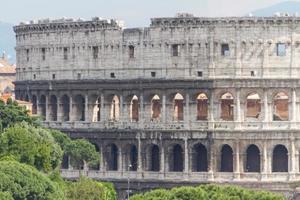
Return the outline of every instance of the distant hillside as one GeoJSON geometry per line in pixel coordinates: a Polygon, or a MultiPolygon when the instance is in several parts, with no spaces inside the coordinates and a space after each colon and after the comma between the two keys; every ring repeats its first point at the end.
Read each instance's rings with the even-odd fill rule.
{"type": "Polygon", "coordinates": [[[288,13],[292,15],[293,14],[298,13],[300,17],[300,2],[298,1],[287,1],[285,2],[279,3],[269,7],[264,8],[251,12],[254,16],[261,16],[263,17],[268,16],[272,16],[276,13],[280,12],[281,13],[288,13]]]}
{"type": "Polygon", "coordinates": [[[15,63],[15,49],[14,51],[15,43],[15,38],[13,30],[13,25],[11,24],[0,22],[0,55],[2,55],[2,53],[4,50],[9,57],[9,61],[12,63],[15,63]]]}

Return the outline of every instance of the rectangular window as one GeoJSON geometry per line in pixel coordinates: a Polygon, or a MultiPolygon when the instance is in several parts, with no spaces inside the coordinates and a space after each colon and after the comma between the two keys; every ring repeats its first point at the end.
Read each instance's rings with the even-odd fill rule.
{"type": "Polygon", "coordinates": [[[57,77],[56,76],[55,74],[52,74],[52,78],[53,80],[57,77]]]}
{"type": "Polygon", "coordinates": [[[130,45],[132,46],[129,46],[129,58],[134,58],[134,46],[130,45]]]}
{"type": "Polygon", "coordinates": [[[202,71],[198,71],[198,77],[202,77],[203,76],[203,72],[202,71]]]}
{"type": "Polygon", "coordinates": [[[255,71],[251,71],[251,76],[255,76],[255,71]]]}
{"type": "Polygon", "coordinates": [[[36,74],[33,74],[33,79],[36,79],[36,74]]]}
{"type": "Polygon", "coordinates": [[[29,61],[29,49],[26,49],[26,59],[28,63],[29,61]]]}
{"type": "Polygon", "coordinates": [[[93,57],[94,59],[98,59],[99,50],[98,46],[95,46],[91,49],[93,49],[93,57]]]}
{"type": "Polygon", "coordinates": [[[78,73],[77,75],[77,79],[80,80],[81,78],[81,73],[78,73]]]}
{"type": "Polygon", "coordinates": [[[156,72],[151,72],[151,77],[156,77],[156,72]]]}
{"type": "Polygon", "coordinates": [[[286,44],[282,43],[277,43],[277,56],[286,56],[286,44]]]}
{"type": "Polygon", "coordinates": [[[46,58],[46,49],[44,48],[41,49],[42,55],[42,60],[44,61],[46,58]]]}
{"type": "Polygon", "coordinates": [[[110,76],[111,78],[115,78],[115,76],[116,78],[115,73],[111,73],[110,76]]]}
{"type": "Polygon", "coordinates": [[[63,48],[63,52],[64,60],[67,60],[68,58],[68,48],[64,47],[66,48],[63,48]]]}
{"type": "Polygon", "coordinates": [[[173,44],[172,47],[172,56],[174,57],[178,57],[179,55],[179,45],[177,44],[173,44]]]}
{"type": "Polygon", "coordinates": [[[230,53],[229,44],[222,44],[221,47],[221,55],[223,56],[227,56],[225,57],[230,56],[230,53]]]}

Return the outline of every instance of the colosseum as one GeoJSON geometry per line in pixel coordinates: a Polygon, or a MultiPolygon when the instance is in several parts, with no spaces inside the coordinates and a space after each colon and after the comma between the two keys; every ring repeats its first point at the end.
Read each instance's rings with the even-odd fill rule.
{"type": "Polygon", "coordinates": [[[101,157],[99,168],[74,169],[68,163],[68,158],[64,159],[62,173],[64,177],[72,179],[79,176],[80,171],[90,177],[100,180],[114,182],[122,200],[129,184],[132,193],[159,187],[170,187],[178,185],[193,185],[201,183],[219,183],[238,184],[246,187],[261,188],[281,192],[289,196],[293,196],[300,178],[300,17],[288,16],[264,17],[236,17],[214,18],[195,17],[189,14],[179,14],[175,17],[165,18],[153,18],[149,27],[139,28],[124,28],[122,24],[115,20],[106,20],[96,17],[89,21],[69,19],[31,21],[14,27],[16,35],[17,68],[16,95],[18,99],[32,101],[33,113],[42,116],[45,126],[62,130],[74,138],[86,138],[94,144],[101,157]]]}

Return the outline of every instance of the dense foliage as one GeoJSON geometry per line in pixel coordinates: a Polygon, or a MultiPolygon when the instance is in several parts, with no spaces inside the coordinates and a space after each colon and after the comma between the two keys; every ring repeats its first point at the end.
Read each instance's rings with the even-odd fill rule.
{"type": "Polygon", "coordinates": [[[284,197],[280,195],[262,191],[256,191],[245,189],[240,187],[232,186],[203,185],[196,187],[182,187],[174,188],[170,190],[160,189],[151,191],[144,194],[139,194],[134,196],[129,199],[133,200],[284,200],[284,197]]]}
{"type": "Polygon", "coordinates": [[[53,182],[44,174],[40,172],[34,168],[30,166],[13,161],[0,161],[0,191],[3,192],[1,196],[4,198],[5,195],[14,197],[12,199],[29,199],[50,200],[55,199],[59,200],[63,199],[63,192],[59,189],[58,185],[53,182]]]}

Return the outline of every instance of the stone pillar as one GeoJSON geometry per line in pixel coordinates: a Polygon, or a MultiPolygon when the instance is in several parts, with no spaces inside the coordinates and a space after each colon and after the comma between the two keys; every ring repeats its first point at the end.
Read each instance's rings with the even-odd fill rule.
{"type": "Polygon", "coordinates": [[[40,116],[41,114],[40,106],[39,95],[36,95],[36,99],[37,109],[37,115],[40,116]]]}
{"type": "Polygon", "coordinates": [[[120,102],[119,117],[119,121],[124,121],[125,120],[124,117],[125,119],[124,106],[124,101],[123,96],[121,93],[119,97],[120,98],[120,102]]]}
{"type": "Polygon", "coordinates": [[[214,92],[212,89],[211,92],[209,103],[209,109],[208,113],[209,111],[208,115],[209,114],[208,118],[209,122],[209,129],[214,129],[214,92]]]}
{"type": "Polygon", "coordinates": [[[291,180],[295,179],[296,167],[296,161],[295,156],[296,152],[295,147],[295,141],[294,137],[291,137],[290,140],[290,149],[289,158],[290,162],[289,169],[289,180],[291,180]]]}
{"type": "Polygon", "coordinates": [[[165,171],[165,149],[163,144],[161,143],[160,147],[161,145],[161,151],[160,166],[160,173],[163,173],[164,175],[165,171]]]}
{"type": "Polygon", "coordinates": [[[188,91],[186,94],[185,102],[186,106],[185,104],[184,117],[184,119],[186,127],[189,127],[190,117],[190,99],[188,91]]]}
{"type": "Polygon", "coordinates": [[[90,116],[89,107],[89,103],[88,94],[85,94],[85,121],[88,122],[90,121],[90,117],[88,116],[90,116]]]}
{"type": "Polygon", "coordinates": [[[269,169],[268,162],[268,155],[266,142],[263,143],[262,159],[262,171],[261,175],[262,175],[261,179],[264,180],[268,179],[267,178],[267,174],[269,173],[268,167],[269,169]]]}
{"type": "Polygon", "coordinates": [[[105,102],[104,96],[101,92],[100,99],[101,103],[100,101],[101,104],[100,109],[100,121],[106,121],[107,117],[106,115],[106,111],[105,102]]]}
{"type": "Polygon", "coordinates": [[[125,167],[126,169],[127,167],[128,166],[124,166],[123,163],[123,153],[121,145],[119,148],[118,146],[118,165],[119,163],[118,170],[119,172],[123,173],[125,167]]]}
{"type": "Polygon", "coordinates": [[[215,76],[215,71],[214,56],[214,38],[211,36],[215,35],[213,34],[214,30],[210,30],[210,34],[209,43],[206,44],[208,45],[207,50],[209,50],[209,76],[210,78],[214,78],[215,76]]]}
{"type": "Polygon", "coordinates": [[[47,95],[49,94],[45,95],[45,113],[46,111],[45,116],[46,117],[45,121],[49,121],[50,119],[50,114],[49,109],[50,111],[49,106],[49,95],[47,95]]]}
{"type": "Polygon", "coordinates": [[[70,103],[69,107],[70,105],[69,114],[69,121],[71,121],[71,123],[74,119],[73,114],[73,97],[74,96],[70,95],[70,103]]]}
{"type": "Polygon", "coordinates": [[[142,162],[142,157],[141,152],[142,150],[141,145],[141,141],[140,134],[138,134],[138,157],[137,166],[138,164],[137,172],[141,172],[143,171],[142,162]]]}
{"type": "Polygon", "coordinates": [[[104,145],[103,142],[100,146],[100,158],[99,165],[100,171],[105,172],[106,171],[104,161],[105,163],[104,158],[104,149],[103,145],[104,145]]]}
{"type": "Polygon", "coordinates": [[[61,100],[60,95],[57,95],[57,121],[59,122],[63,121],[62,118],[63,109],[61,100]]]}
{"type": "Polygon", "coordinates": [[[269,118],[270,114],[269,116],[269,108],[268,99],[268,95],[267,90],[264,90],[264,101],[263,99],[264,103],[264,115],[263,128],[268,128],[269,118]]]}
{"type": "Polygon", "coordinates": [[[165,123],[166,123],[166,96],[167,95],[163,94],[162,99],[162,122],[165,123]]]}
{"type": "Polygon", "coordinates": [[[185,174],[189,173],[189,158],[188,145],[188,141],[186,137],[184,140],[184,173],[187,173],[185,174]]]}
{"type": "Polygon", "coordinates": [[[235,179],[240,179],[240,153],[239,142],[237,139],[235,146],[236,146],[235,159],[235,168],[234,172],[235,176],[234,175],[235,179]]]}
{"type": "Polygon", "coordinates": [[[237,89],[236,92],[236,109],[237,107],[236,112],[236,127],[234,128],[240,129],[241,127],[241,109],[240,94],[240,89],[237,89]]]}
{"type": "Polygon", "coordinates": [[[296,91],[294,87],[292,90],[292,99],[291,114],[292,115],[291,118],[292,125],[291,123],[291,128],[295,128],[296,124],[295,123],[297,120],[297,111],[296,100],[297,102],[296,97],[296,91]]]}
{"type": "Polygon", "coordinates": [[[141,94],[139,100],[139,122],[140,124],[144,123],[145,119],[144,121],[144,98],[143,94],[141,94]]]}

